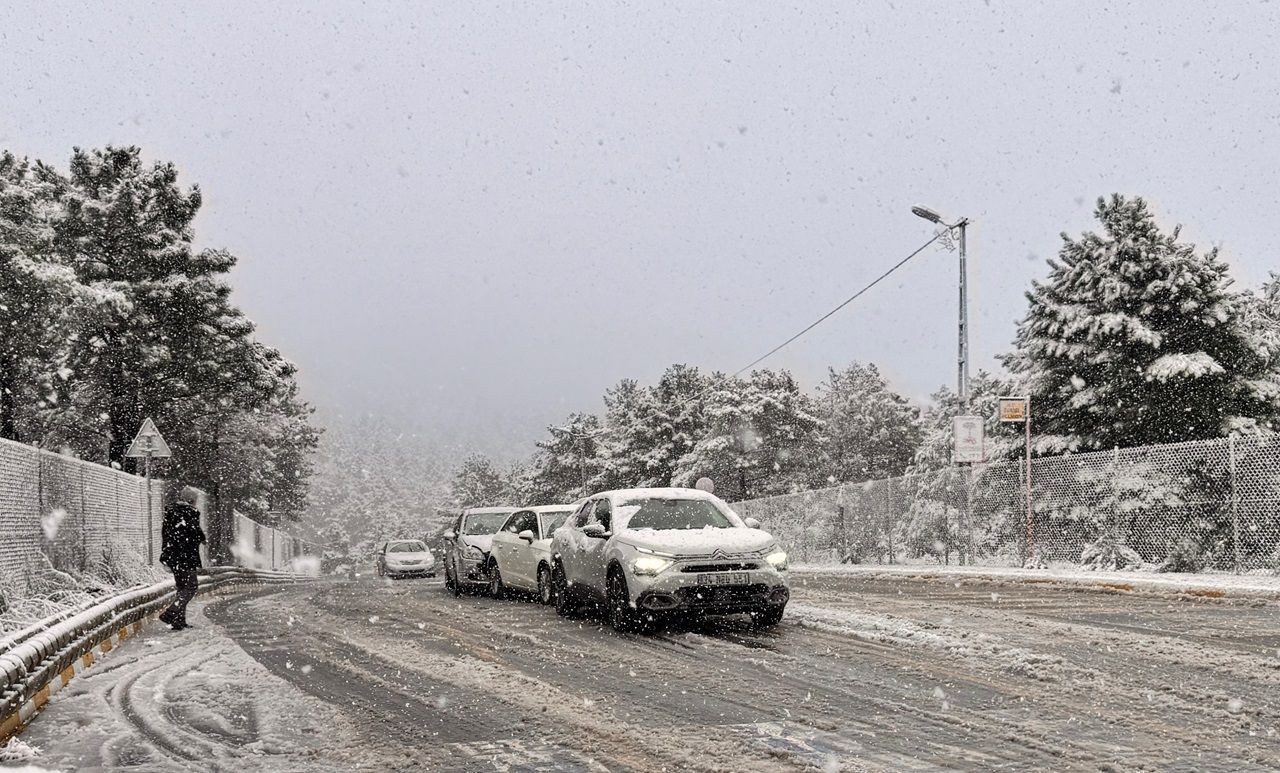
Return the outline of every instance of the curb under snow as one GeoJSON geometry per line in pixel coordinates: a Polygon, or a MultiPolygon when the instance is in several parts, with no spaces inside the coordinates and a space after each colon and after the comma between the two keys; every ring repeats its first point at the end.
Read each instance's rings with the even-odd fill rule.
{"type": "Polygon", "coordinates": [[[1280,600],[1280,575],[1153,574],[1134,572],[1098,572],[1076,569],[1024,569],[1020,568],[898,565],[797,565],[792,567],[795,573],[810,575],[844,575],[901,579],[917,581],[946,581],[977,580],[1011,584],[1040,585],[1104,592],[1145,593],[1183,597],[1280,600]]]}

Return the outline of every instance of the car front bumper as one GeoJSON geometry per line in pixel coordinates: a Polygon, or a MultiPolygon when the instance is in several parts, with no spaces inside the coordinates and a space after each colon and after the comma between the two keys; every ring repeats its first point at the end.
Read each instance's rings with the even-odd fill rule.
{"type": "Polygon", "coordinates": [[[707,585],[698,583],[699,573],[681,571],[679,564],[652,578],[641,576],[635,578],[636,593],[633,600],[638,609],[652,613],[675,612],[691,612],[713,614],[727,614],[762,611],[788,604],[790,594],[785,573],[770,569],[756,569],[747,571],[748,581],[744,584],[707,585]]]}
{"type": "Polygon", "coordinates": [[[430,564],[411,565],[403,565],[395,566],[389,565],[385,567],[385,574],[401,576],[434,574],[436,570],[434,563],[430,564]]]}
{"type": "Polygon", "coordinates": [[[478,585],[485,585],[491,582],[487,568],[487,557],[478,559],[464,558],[459,558],[456,564],[458,572],[457,580],[463,583],[478,585]]]}

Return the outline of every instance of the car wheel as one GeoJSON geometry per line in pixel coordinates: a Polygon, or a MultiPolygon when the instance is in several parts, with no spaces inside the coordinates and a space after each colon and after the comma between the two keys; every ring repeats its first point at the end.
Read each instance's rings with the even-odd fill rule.
{"type": "Polygon", "coordinates": [[[503,599],[507,593],[501,577],[500,568],[495,560],[491,565],[489,570],[490,580],[488,590],[490,596],[495,599],[503,599]]]}
{"type": "Polygon", "coordinates": [[[610,572],[607,585],[607,613],[610,624],[616,631],[623,632],[639,631],[643,626],[643,618],[641,613],[631,605],[629,593],[624,574],[619,568],[610,572]]]}
{"type": "Polygon", "coordinates": [[[771,607],[764,610],[752,613],[752,621],[754,626],[758,628],[765,628],[777,625],[783,617],[785,609],[785,605],[781,605],[776,607],[771,607]]]}
{"type": "Polygon", "coordinates": [[[580,607],[576,599],[576,595],[569,586],[563,568],[557,564],[552,573],[552,586],[555,606],[557,614],[566,617],[576,617],[580,607]]]}
{"type": "Polygon", "coordinates": [[[546,564],[539,565],[537,577],[538,595],[540,603],[544,605],[551,605],[555,603],[556,595],[550,570],[546,564]]]}

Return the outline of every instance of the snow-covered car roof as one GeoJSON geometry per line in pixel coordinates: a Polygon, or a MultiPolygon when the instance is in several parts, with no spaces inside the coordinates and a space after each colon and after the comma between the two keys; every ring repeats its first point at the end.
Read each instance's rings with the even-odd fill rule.
{"type": "Polygon", "coordinates": [[[530,511],[539,514],[551,512],[561,512],[573,509],[576,506],[572,504],[559,504],[555,505],[530,506],[518,509],[521,511],[530,511]]]}
{"type": "Polygon", "coordinates": [[[688,488],[664,487],[660,488],[644,488],[622,489],[602,492],[595,496],[609,496],[612,501],[616,502],[635,498],[701,500],[724,504],[719,498],[700,489],[688,488]]]}
{"type": "Polygon", "coordinates": [[[465,516],[476,514],[509,514],[515,512],[518,508],[508,507],[475,507],[465,509],[461,512],[465,516]]]}

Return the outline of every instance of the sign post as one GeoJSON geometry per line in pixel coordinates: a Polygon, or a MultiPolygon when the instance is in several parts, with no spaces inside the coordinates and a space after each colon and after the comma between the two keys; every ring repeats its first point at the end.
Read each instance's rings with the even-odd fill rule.
{"type": "Polygon", "coordinates": [[[147,537],[148,565],[153,564],[155,560],[154,549],[154,531],[153,500],[151,482],[152,460],[156,458],[170,458],[172,454],[169,447],[152,420],[146,418],[126,453],[126,457],[143,459],[146,484],[147,512],[147,537]]]}
{"type": "Polygon", "coordinates": [[[967,548],[961,551],[961,564],[967,559],[971,565],[973,560],[974,539],[973,533],[972,474],[973,465],[985,462],[985,422],[982,416],[962,415],[953,418],[953,463],[965,466],[965,523],[960,526],[968,532],[967,548]]]}
{"type": "Polygon", "coordinates": [[[1024,424],[1025,432],[1025,528],[1024,565],[1034,554],[1034,526],[1032,508],[1032,473],[1030,396],[999,397],[999,418],[1001,422],[1020,422],[1024,424]]]}

